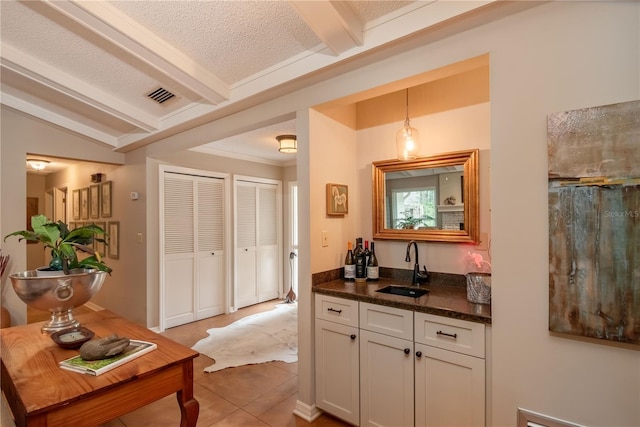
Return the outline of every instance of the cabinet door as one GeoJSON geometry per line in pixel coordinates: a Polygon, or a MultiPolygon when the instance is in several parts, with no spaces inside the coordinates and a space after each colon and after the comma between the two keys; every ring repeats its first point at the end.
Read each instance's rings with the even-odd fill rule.
{"type": "Polygon", "coordinates": [[[361,426],[392,427],[414,426],[414,370],[413,342],[406,340],[364,330],[360,330],[360,339],[361,426]]]}
{"type": "Polygon", "coordinates": [[[415,377],[416,427],[483,427],[485,423],[485,360],[480,358],[415,343],[416,354],[415,359],[415,377]]]}
{"type": "Polygon", "coordinates": [[[359,363],[358,328],[316,319],[315,324],[316,378],[316,405],[327,412],[346,421],[355,425],[359,425],[359,377],[358,367],[359,363]]]}

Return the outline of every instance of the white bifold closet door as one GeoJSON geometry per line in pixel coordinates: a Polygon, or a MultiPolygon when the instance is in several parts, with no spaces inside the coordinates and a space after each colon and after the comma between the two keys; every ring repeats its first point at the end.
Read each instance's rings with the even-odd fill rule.
{"type": "Polygon", "coordinates": [[[239,308],[280,297],[282,277],[281,244],[281,210],[280,206],[281,194],[281,184],[277,184],[243,181],[238,180],[235,184],[235,198],[236,242],[235,269],[236,307],[239,308]]]}
{"type": "Polygon", "coordinates": [[[224,313],[225,301],[224,210],[225,197],[224,192],[224,179],[189,175],[166,172],[164,176],[164,262],[163,266],[165,327],[171,327],[224,313]]]}

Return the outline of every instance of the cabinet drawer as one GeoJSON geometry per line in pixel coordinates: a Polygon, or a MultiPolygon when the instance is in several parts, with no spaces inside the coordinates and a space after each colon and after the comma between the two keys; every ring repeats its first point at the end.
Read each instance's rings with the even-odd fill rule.
{"type": "Polygon", "coordinates": [[[363,302],[360,305],[360,328],[367,330],[413,341],[413,312],[406,310],[363,302]]]}
{"type": "Polygon", "coordinates": [[[422,313],[415,313],[415,342],[461,353],[481,358],[485,358],[485,330],[483,324],[422,313]]]}
{"type": "Polygon", "coordinates": [[[315,318],[350,326],[358,327],[358,302],[354,300],[343,299],[320,294],[316,294],[315,299],[315,318]]]}

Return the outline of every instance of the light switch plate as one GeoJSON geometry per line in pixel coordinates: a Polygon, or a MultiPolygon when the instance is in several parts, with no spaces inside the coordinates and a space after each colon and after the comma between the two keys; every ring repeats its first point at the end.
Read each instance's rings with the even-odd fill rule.
{"type": "Polygon", "coordinates": [[[322,247],[328,247],[328,235],[327,231],[322,231],[322,247]]]}

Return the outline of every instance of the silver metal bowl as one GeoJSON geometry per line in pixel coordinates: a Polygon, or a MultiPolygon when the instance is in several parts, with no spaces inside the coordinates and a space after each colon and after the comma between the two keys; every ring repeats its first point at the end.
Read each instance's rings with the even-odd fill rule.
{"type": "Polygon", "coordinates": [[[77,327],[81,324],[74,319],[71,310],[88,302],[101,288],[106,277],[106,272],[93,269],[73,269],[68,276],[61,272],[49,273],[44,277],[40,271],[31,270],[10,275],[13,288],[20,299],[35,310],[51,311],[51,320],[41,327],[43,332],[49,333],[72,327],[77,327]]]}

